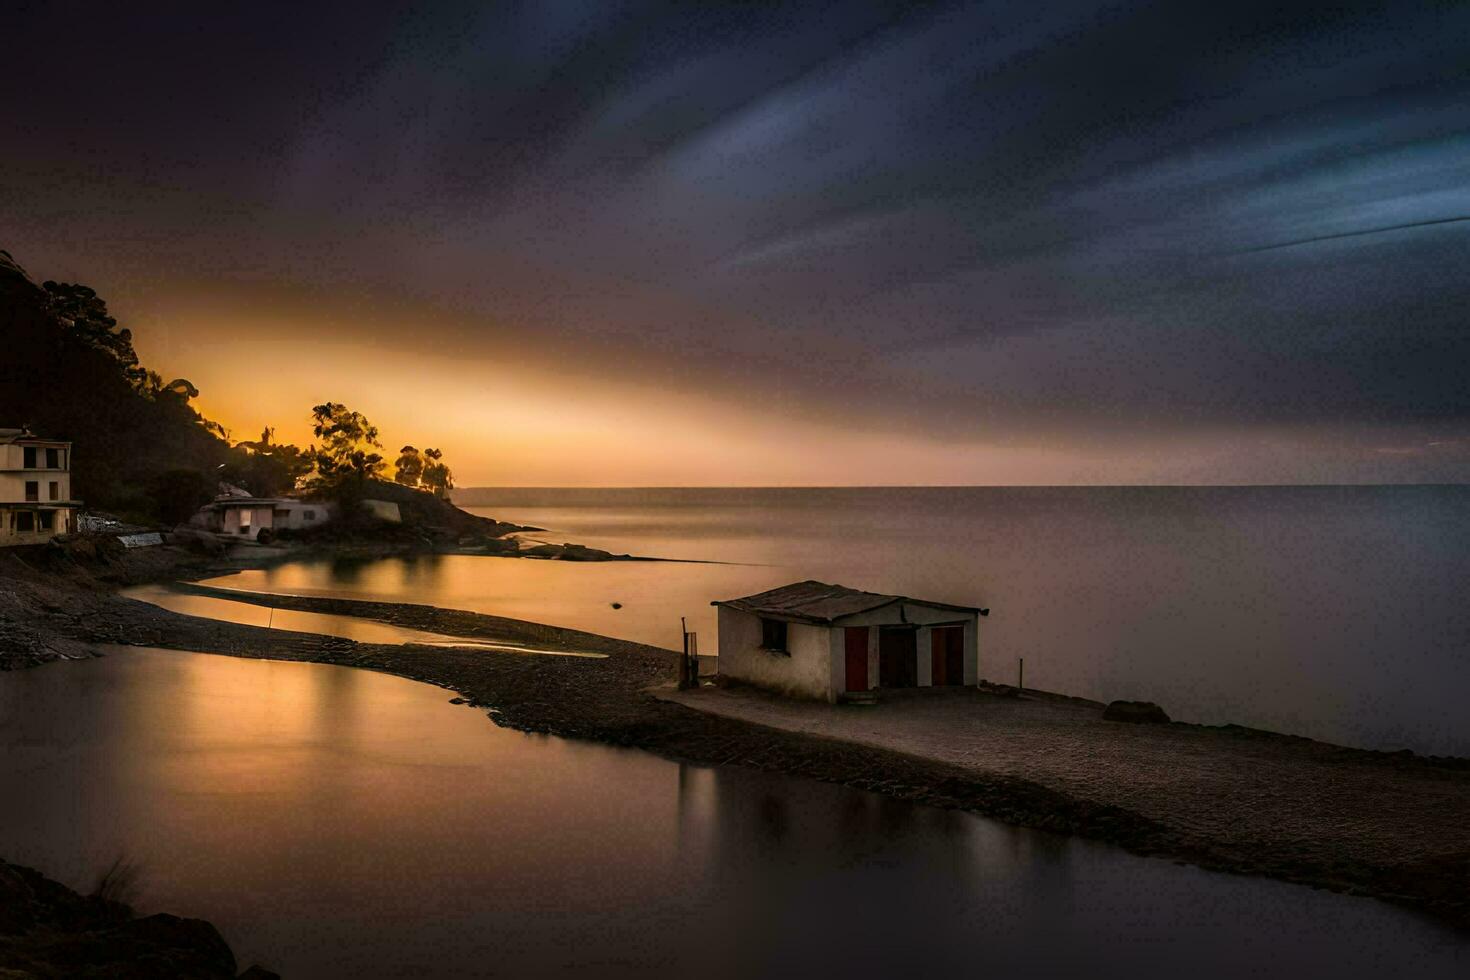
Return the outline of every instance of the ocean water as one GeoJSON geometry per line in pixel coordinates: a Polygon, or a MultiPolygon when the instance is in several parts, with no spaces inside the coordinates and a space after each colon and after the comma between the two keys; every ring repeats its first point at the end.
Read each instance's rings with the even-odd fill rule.
{"type": "MultiPolygon", "coordinates": [[[[1155,700],[1183,720],[1250,724],[1365,746],[1470,756],[1470,486],[1380,486],[1376,487],[866,488],[853,489],[469,490],[456,498],[503,519],[550,528],[547,540],[575,540],[621,552],[744,563],[768,569],[760,584],[814,578],[871,590],[991,607],[981,631],[981,674],[1013,683],[1022,657],[1028,685],[1090,697],[1155,700]]],[[[664,572],[671,581],[691,574],[677,568],[664,572]]]]}
{"type": "Polygon", "coordinates": [[[712,599],[732,598],[808,577],[864,589],[991,608],[980,632],[980,676],[1013,684],[1024,658],[1026,686],[1095,698],[1154,700],[1181,721],[1251,725],[1365,747],[1470,756],[1470,486],[1358,487],[695,489],[486,489],[457,491],[456,501],[478,513],[548,529],[528,539],[579,542],[610,550],[686,561],[588,564],[451,556],[295,563],[218,579],[214,584],[262,590],[423,602],[579,628],[668,647],[679,645],[681,617],[698,635],[702,654],[716,653],[712,599]]]}

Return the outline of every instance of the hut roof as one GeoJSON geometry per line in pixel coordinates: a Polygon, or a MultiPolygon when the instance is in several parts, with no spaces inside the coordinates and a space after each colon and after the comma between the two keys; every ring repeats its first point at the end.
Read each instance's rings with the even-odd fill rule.
{"type": "Polygon", "coordinates": [[[979,608],[863,591],[839,585],[807,580],[741,598],[713,601],[711,605],[728,607],[757,615],[820,624],[831,623],[842,618],[901,602],[971,613],[982,612],[979,608]]]}

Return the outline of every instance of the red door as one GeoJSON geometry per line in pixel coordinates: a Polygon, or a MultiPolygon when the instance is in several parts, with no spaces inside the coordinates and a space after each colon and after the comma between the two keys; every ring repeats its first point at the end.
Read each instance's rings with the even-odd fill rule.
{"type": "Polygon", "coordinates": [[[859,692],[868,691],[868,627],[847,627],[845,633],[846,691],[859,692]]]}
{"type": "Polygon", "coordinates": [[[964,684],[964,627],[942,627],[931,630],[931,685],[936,686],[957,686],[964,684]]]}

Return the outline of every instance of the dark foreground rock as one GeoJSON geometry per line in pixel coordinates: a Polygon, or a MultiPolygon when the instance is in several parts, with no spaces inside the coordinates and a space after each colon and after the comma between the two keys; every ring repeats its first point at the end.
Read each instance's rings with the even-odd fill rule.
{"type": "MultiPolygon", "coordinates": [[[[35,978],[108,978],[112,980],[151,980],[155,978],[181,978],[187,980],[235,980],[237,972],[234,954],[214,926],[205,921],[164,914],[137,917],[129,906],[97,896],[83,896],[29,868],[0,861],[0,976],[35,978]]],[[[255,968],[244,975],[258,978],[274,974],[255,968]]]]}
{"type": "Polygon", "coordinates": [[[1103,716],[1105,720],[1135,723],[1170,723],[1170,717],[1160,706],[1152,702],[1116,700],[1109,703],[1105,709],[1103,716]]]}

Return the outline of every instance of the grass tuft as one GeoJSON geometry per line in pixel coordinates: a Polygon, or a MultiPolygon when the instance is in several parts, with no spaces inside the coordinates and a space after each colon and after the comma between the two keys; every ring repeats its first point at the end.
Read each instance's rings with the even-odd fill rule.
{"type": "Polygon", "coordinates": [[[99,875],[91,895],[108,902],[123,905],[132,905],[137,896],[142,870],[140,865],[128,859],[126,855],[120,855],[113,860],[110,866],[99,875]]]}

